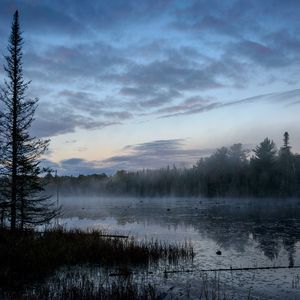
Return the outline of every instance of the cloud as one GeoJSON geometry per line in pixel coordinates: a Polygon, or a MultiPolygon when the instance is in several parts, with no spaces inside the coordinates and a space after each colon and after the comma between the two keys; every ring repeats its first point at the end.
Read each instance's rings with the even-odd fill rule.
{"type": "Polygon", "coordinates": [[[36,114],[36,117],[32,127],[32,133],[37,136],[42,137],[48,137],[73,132],[77,129],[84,129],[89,130],[100,129],[109,126],[120,124],[124,121],[130,119],[134,116],[126,110],[122,110],[118,104],[109,99],[99,100],[97,99],[95,94],[87,92],[67,90],[63,90],[52,96],[60,101],[45,101],[41,102],[36,114]]]}
{"type": "Polygon", "coordinates": [[[19,0],[1,0],[0,18],[10,24],[13,13],[18,9],[21,14],[21,20],[24,24],[24,28],[31,31],[42,34],[62,34],[62,28],[64,28],[64,34],[67,33],[74,36],[74,35],[84,31],[83,25],[70,14],[66,11],[62,10],[61,7],[55,5],[51,5],[49,1],[45,1],[41,2],[32,0],[25,1],[19,0]]]}
{"type": "Polygon", "coordinates": [[[160,140],[132,145],[125,146],[122,150],[123,154],[118,156],[114,156],[104,160],[97,160],[91,161],[81,158],[72,158],[63,160],[53,165],[59,170],[59,174],[64,174],[71,175],[101,173],[113,174],[118,170],[134,170],[159,168],[176,165],[178,167],[189,167],[197,162],[202,157],[207,156],[213,153],[216,149],[189,149],[185,148],[186,140],[182,139],[172,139],[168,140],[160,140]]]}
{"type": "Polygon", "coordinates": [[[233,57],[238,61],[243,61],[245,58],[254,63],[247,68],[252,69],[261,66],[267,69],[271,68],[280,68],[300,63],[298,57],[300,42],[298,35],[300,28],[298,21],[297,12],[300,8],[299,2],[295,1],[286,2],[277,0],[264,2],[258,1],[229,1],[225,2],[215,1],[192,1],[187,5],[176,9],[176,17],[171,20],[168,27],[181,33],[189,33],[194,36],[207,42],[212,43],[219,47],[219,51],[223,52],[224,56],[233,57]]]}
{"type": "Polygon", "coordinates": [[[183,100],[181,103],[171,106],[165,107],[160,109],[155,112],[157,114],[164,114],[162,115],[169,114],[175,114],[185,112],[189,110],[205,109],[203,108],[207,107],[211,107],[215,103],[210,103],[211,99],[205,99],[199,96],[195,96],[183,100]]]}
{"type": "Polygon", "coordinates": [[[119,109],[120,105],[121,104],[107,97],[103,100],[99,100],[95,94],[90,92],[77,91],[67,90],[63,90],[57,94],[57,97],[61,99],[65,99],[67,103],[64,104],[69,106],[69,107],[82,113],[88,114],[92,117],[102,117],[109,118],[110,121],[114,120],[115,121],[119,121],[128,119],[132,118],[132,114],[127,111],[123,111],[119,109]]]}
{"type": "Polygon", "coordinates": [[[166,108],[162,110],[157,111],[157,113],[164,113],[160,118],[167,118],[186,115],[196,114],[205,112],[230,106],[240,105],[258,102],[262,101],[272,103],[272,104],[277,103],[285,104],[286,106],[298,104],[299,100],[295,100],[300,98],[300,89],[295,89],[287,91],[280,92],[270,93],[258,95],[237,100],[227,101],[222,102],[220,101],[209,102],[208,100],[203,100],[199,99],[199,102],[190,102],[192,103],[186,102],[190,99],[185,100],[181,105],[171,106],[166,108]]]}
{"type": "Polygon", "coordinates": [[[33,135],[40,137],[49,137],[66,133],[73,132],[78,128],[83,129],[88,129],[92,130],[101,128],[113,125],[118,124],[118,122],[105,121],[92,119],[92,118],[77,114],[71,109],[64,107],[49,105],[45,105],[40,107],[35,120],[32,126],[32,131],[33,135]]]}
{"type": "MultiPolygon", "coordinates": [[[[238,28],[233,22],[229,22],[218,16],[208,15],[201,16],[194,19],[176,19],[171,22],[168,26],[170,29],[174,29],[183,32],[189,32],[195,34],[199,36],[202,34],[207,34],[212,33],[226,36],[235,39],[240,36],[238,28]]],[[[181,15],[183,14],[178,14],[181,15]]]]}
{"type": "Polygon", "coordinates": [[[177,29],[183,29],[187,30],[189,28],[199,32],[203,35],[203,31],[207,31],[211,34],[212,32],[233,37],[239,37],[250,33],[259,34],[266,30],[278,27],[283,27],[291,23],[299,29],[299,24],[294,24],[298,18],[297,12],[300,8],[299,2],[294,0],[288,1],[272,0],[263,2],[259,0],[247,1],[240,0],[232,1],[221,1],[216,0],[208,1],[195,0],[189,2],[185,5],[176,8],[176,16],[173,20],[177,21],[178,25],[177,29]],[[273,26],[269,26],[271,23],[273,26]]]}
{"type": "Polygon", "coordinates": [[[124,155],[111,157],[103,161],[107,166],[113,167],[116,169],[121,169],[132,170],[148,168],[157,168],[175,165],[180,167],[189,166],[196,162],[200,157],[209,155],[215,150],[211,149],[187,149],[184,147],[185,143],[184,139],[174,139],[170,140],[161,140],[133,145],[127,146],[122,150],[129,153],[124,155]]]}
{"type": "Polygon", "coordinates": [[[206,73],[206,68],[198,67],[196,63],[194,67],[184,64],[178,65],[176,61],[173,62],[168,60],[163,61],[157,61],[144,65],[135,65],[132,67],[125,73],[115,77],[107,77],[107,79],[115,79],[125,84],[133,84],[139,86],[151,86],[163,88],[169,88],[172,86],[179,90],[203,90],[221,87],[223,85],[213,77],[206,73]]]}
{"type": "Polygon", "coordinates": [[[197,61],[198,57],[203,58],[194,47],[181,47],[174,49],[166,46],[163,50],[164,59],[142,64],[133,62],[121,55],[120,50],[101,42],[90,45],[77,45],[73,47],[56,47],[46,52],[43,57],[32,56],[29,60],[31,64],[30,71],[41,68],[40,62],[47,67],[47,75],[43,78],[38,71],[36,74],[40,79],[48,81],[48,77],[60,82],[60,78],[66,78],[66,84],[72,81],[82,85],[82,81],[91,86],[90,90],[74,87],[70,83],[70,87],[61,89],[48,100],[48,108],[42,108],[48,112],[38,111],[37,123],[41,128],[38,133],[40,135],[72,133],[77,128],[100,128],[122,122],[149,113],[149,109],[153,109],[160,113],[166,113],[169,105],[177,101],[177,110],[183,105],[178,103],[179,99],[185,98],[184,94],[188,93],[215,89],[231,85],[237,86],[245,82],[243,66],[228,58],[221,60],[209,59],[204,62],[197,61]],[[105,81],[109,87],[120,86],[117,93],[109,92],[110,96],[103,95],[99,97],[98,88],[102,88],[94,81],[97,77],[104,85],[105,81]],[[54,111],[65,111],[65,123],[61,122],[54,111]],[[50,119],[57,119],[52,129],[43,134],[44,128],[50,127],[50,119]],[[52,108],[55,104],[50,105],[50,101],[54,102],[60,101],[58,107],[52,108]],[[51,116],[43,121],[42,118],[47,115],[51,116]]]}
{"type": "Polygon", "coordinates": [[[186,93],[194,93],[196,98],[199,92],[211,91],[228,87],[241,87],[247,80],[247,70],[244,69],[244,65],[233,59],[228,57],[224,57],[220,60],[206,58],[204,62],[197,60],[197,51],[192,48],[185,49],[181,48],[179,52],[176,50],[176,57],[172,57],[172,51],[166,50],[166,58],[162,60],[156,60],[147,64],[134,64],[123,73],[115,74],[106,74],[103,79],[107,81],[112,81],[122,86],[119,92],[120,96],[127,100],[125,107],[132,108],[142,108],[146,110],[150,108],[157,108],[162,107],[180,99],[185,98],[186,93]],[[178,58],[183,51],[185,53],[183,58],[178,58]]]}
{"type": "Polygon", "coordinates": [[[67,83],[74,82],[74,80],[82,80],[85,82],[89,80],[95,84],[102,74],[105,74],[108,70],[111,72],[131,62],[126,58],[122,49],[119,49],[103,41],[94,41],[84,42],[76,40],[78,42],[73,45],[55,45],[48,47],[43,51],[34,48],[26,49],[24,57],[26,74],[33,79],[40,81],[56,83],[67,83]]]}
{"type": "MultiPolygon", "coordinates": [[[[75,131],[77,128],[91,130],[112,126],[120,123],[133,117],[132,113],[125,111],[108,111],[93,109],[93,107],[89,101],[85,101],[81,94],[74,93],[81,99],[81,104],[76,105],[76,96],[71,106],[59,105],[57,106],[44,103],[39,109],[37,116],[32,129],[33,134],[40,137],[48,137],[75,131]],[[86,107],[85,113],[80,113],[80,106],[86,107]],[[102,120],[94,117],[96,115],[102,115],[102,120]]],[[[174,105],[168,105],[162,108],[157,109],[148,114],[160,118],[169,118],[194,114],[198,114],[209,111],[226,107],[253,103],[262,102],[287,106],[296,105],[300,103],[300,89],[294,89],[281,92],[263,94],[236,100],[226,101],[221,101],[211,98],[204,98],[199,96],[189,97],[174,105]]],[[[67,95],[69,96],[74,94],[68,92],[67,95]]],[[[156,108],[159,104],[153,106],[156,108]]],[[[137,148],[139,151],[143,148],[137,148]]]]}
{"type": "Polygon", "coordinates": [[[274,47],[253,41],[247,40],[238,43],[232,46],[230,50],[231,53],[247,58],[259,65],[269,68],[283,67],[292,63],[294,61],[290,57],[286,56],[281,47],[274,47]]]}
{"type": "Polygon", "coordinates": [[[60,165],[64,168],[64,167],[73,166],[77,166],[83,164],[81,163],[85,163],[85,160],[80,158],[71,158],[69,159],[68,159],[60,161],[60,165]]]}
{"type": "Polygon", "coordinates": [[[85,175],[89,174],[102,173],[108,170],[98,167],[98,162],[90,161],[80,158],[69,158],[71,159],[66,159],[59,162],[58,165],[58,171],[59,175],[78,175],[80,174],[85,175]]]}
{"type": "MultiPolygon", "coordinates": [[[[247,96],[258,86],[264,84],[267,92],[279,86],[284,90],[289,83],[295,85],[299,82],[296,75],[299,67],[300,29],[298,12],[300,7],[299,1],[286,1],[272,0],[263,2],[258,0],[248,1],[204,1],[192,0],[183,2],[175,0],[154,1],[114,0],[109,2],[92,0],[84,3],[78,0],[70,1],[48,0],[43,1],[31,0],[2,0],[0,4],[0,35],[8,36],[13,12],[17,7],[20,11],[21,26],[24,31],[24,65],[25,79],[33,79],[32,94],[43,98],[32,131],[39,136],[47,136],[70,133],[80,129],[98,129],[116,124],[121,124],[151,116],[163,118],[200,113],[228,106],[249,103],[249,98],[235,101],[225,99],[225,95],[234,95],[246,89],[247,96]]],[[[256,102],[267,97],[258,94],[256,102]]],[[[291,96],[278,93],[278,98],[291,96]]],[[[298,103],[296,97],[292,103],[298,103]]],[[[270,101],[275,101],[275,95],[270,101]]]]}
{"type": "Polygon", "coordinates": [[[35,0],[2,0],[0,6],[0,19],[10,22],[11,17],[16,9],[20,10],[25,29],[40,35],[46,34],[56,36],[66,35],[72,38],[78,36],[90,35],[99,30],[105,31],[112,30],[137,21],[142,22],[150,19],[155,19],[172,6],[172,1],[152,1],[142,0],[137,3],[135,0],[122,1],[116,0],[109,3],[102,1],[90,1],[84,4],[80,1],[76,0],[72,1],[48,0],[41,1],[35,0]]]}
{"type": "Polygon", "coordinates": [[[297,104],[300,100],[300,89],[293,89],[295,90],[290,90],[278,93],[273,93],[271,96],[269,100],[273,102],[276,101],[276,102],[284,104],[288,106],[297,104]]]}
{"type": "Polygon", "coordinates": [[[40,166],[45,168],[49,168],[51,170],[58,170],[60,167],[59,163],[54,162],[48,159],[42,159],[40,163],[40,166]]]}

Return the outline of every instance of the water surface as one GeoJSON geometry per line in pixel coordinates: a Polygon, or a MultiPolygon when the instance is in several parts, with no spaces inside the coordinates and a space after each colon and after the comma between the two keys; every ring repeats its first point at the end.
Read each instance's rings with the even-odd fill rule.
{"type": "MultiPolygon", "coordinates": [[[[103,228],[112,233],[133,235],[140,239],[156,239],[169,242],[182,242],[186,240],[192,241],[196,254],[194,261],[173,266],[165,266],[163,268],[181,270],[193,270],[193,273],[181,273],[169,275],[167,279],[163,277],[163,269],[155,269],[155,278],[157,283],[165,284],[166,288],[172,288],[173,293],[179,293],[183,298],[187,297],[186,288],[191,298],[198,298],[197,279],[204,275],[201,270],[231,268],[282,266],[291,267],[300,266],[300,200],[272,199],[230,199],[152,198],[107,198],[69,197],[61,199],[64,209],[64,217],[58,221],[70,228],[103,228]],[[216,251],[221,251],[223,255],[217,255],[216,251]]],[[[233,297],[239,298],[241,292],[258,299],[300,299],[300,269],[294,268],[287,269],[221,272],[217,275],[233,297]]],[[[212,271],[209,276],[217,276],[212,271]]]]}

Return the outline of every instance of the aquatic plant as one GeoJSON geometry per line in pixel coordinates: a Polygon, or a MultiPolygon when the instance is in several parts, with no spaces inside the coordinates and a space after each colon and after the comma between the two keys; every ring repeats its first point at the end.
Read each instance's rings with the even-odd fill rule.
{"type": "Polygon", "coordinates": [[[44,278],[61,266],[73,265],[90,264],[113,267],[117,266],[122,267],[133,265],[145,266],[146,267],[163,259],[164,260],[173,262],[179,259],[192,259],[194,255],[193,249],[191,243],[175,244],[166,244],[155,240],[147,241],[138,241],[132,237],[124,238],[109,236],[106,232],[97,230],[86,231],[75,229],[71,230],[67,230],[63,228],[56,228],[42,232],[38,232],[31,230],[11,232],[10,230],[4,229],[0,229],[0,282],[2,287],[11,287],[18,286],[22,283],[32,281],[40,278],[44,278]]]}

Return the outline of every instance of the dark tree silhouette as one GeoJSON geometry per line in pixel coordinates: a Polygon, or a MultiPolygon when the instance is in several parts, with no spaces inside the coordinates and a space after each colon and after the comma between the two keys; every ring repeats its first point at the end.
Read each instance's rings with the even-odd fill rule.
{"type": "Polygon", "coordinates": [[[292,194],[292,192],[295,188],[295,165],[294,158],[291,151],[291,148],[289,140],[289,133],[285,131],[283,141],[283,145],[279,151],[278,168],[280,175],[281,183],[280,181],[281,194],[289,196],[293,195],[292,194]]]}
{"type": "Polygon", "coordinates": [[[289,145],[289,134],[290,133],[286,132],[284,134],[284,140],[283,138],[284,143],[283,148],[284,149],[289,152],[290,152],[290,148],[291,148],[289,145]]]}
{"type": "Polygon", "coordinates": [[[274,173],[275,169],[276,155],[277,151],[276,148],[275,143],[267,138],[265,138],[264,141],[259,144],[253,151],[255,155],[251,159],[252,178],[252,182],[253,186],[256,191],[257,195],[262,196],[272,194],[274,182],[276,177],[274,173]]]}
{"type": "Polygon", "coordinates": [[[253,150],[254,154],[253,160],[254,160],[260,163],[263,167],[267,168],[271,167],[274,164],[275,160],[276,150],[275,143],[269,139],[267,138],[265,138],[263,142],[262,142],[253,150]]]}
{"type": "Polygon", "coordinates": [[[1,92],[1,99],[3,110],[1,115],[2,119],[0,126],[0,131],[2,143],[2,151],[1,161],[2,169],[1,192],[4,203],[12,231],[18,227],[22,229],[27,224],[40,224],[49,221],[55,216],[57,212],[48,201],[49,197],[45,196],[41,196],[42,188],[40,176],[44,171],[40,166],[40,159],[47,149],[49,141],[36,138],[31,136],[29,131],[33,121],[38,99],[28,99],[26,93],[30,83],[23,80],[22,52],[23,40],[20,29],[18,10],[14,14],[8,48],[8,54],[5,58],[6,62],[4,69],[7,77],[1,92]]]}

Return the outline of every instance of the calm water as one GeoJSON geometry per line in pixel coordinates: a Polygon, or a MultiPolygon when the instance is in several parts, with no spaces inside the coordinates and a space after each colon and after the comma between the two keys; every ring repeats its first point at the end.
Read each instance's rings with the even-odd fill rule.
{"type": "MultiPolygon", "coordinates": [[[[196,254],[194,261],[183,265],[171,266],[164,266],[163,268],[180,270],[185,269],[193,269],[194,273],[179,273],[163,278],[162,269],[156,269],[153,277],[148,279],[158,285],[164,286],[164,290],[169,290],[176,296],[195,298],[199,296],[199,279],[203,274],[202,269],[279,266],[300,266],[300,200],[265,200],[207,199],[163,198],[147,199],[125,198],[65,198],[61,200],[64,207],[64,216],[59,222],[67,227],[92,228],[104,228],[113,233],[133,235],[140,239],[149,239],[153,238],[169,242],[192,241],[196,254]],[[219,250],[223,253],[219,256],[215,253],[219,250]]],[[[249,292],[253,299],[300,299],[300,269],[288,269],[244,271],[218,272],[220,282],[225,285],[229,295],[237,299],[241,298],[241,292],[246,297],[249,292]]],[[[208,276],[216,276],[212,271],[208,276]]]]}

